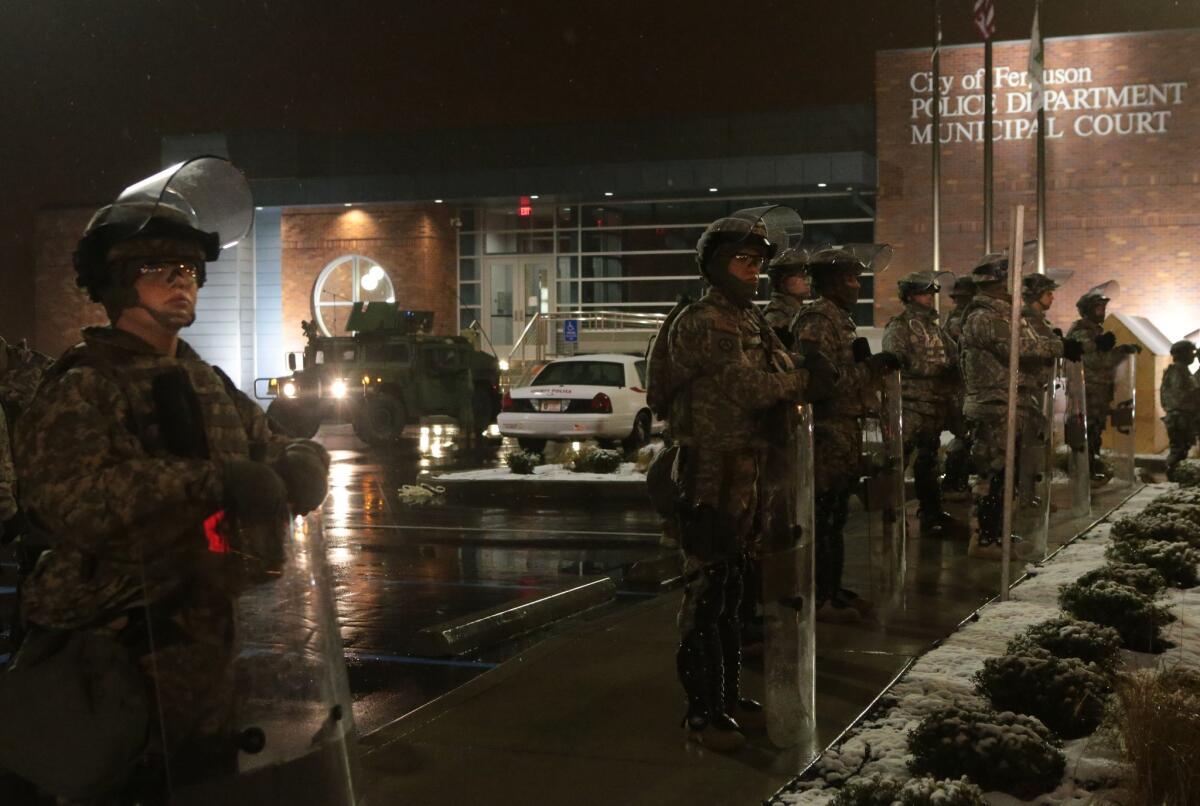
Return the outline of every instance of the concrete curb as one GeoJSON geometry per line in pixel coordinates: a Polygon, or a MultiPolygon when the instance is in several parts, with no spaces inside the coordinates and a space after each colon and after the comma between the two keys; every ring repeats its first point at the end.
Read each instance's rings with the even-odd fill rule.
{"type": "Polygon", "coordinates": [[[613,600],[616,596],[616,585],[610,577],[602,577],[579,585],[569,586],[533,600],[514,600],[486,610],[424,628],[415,637],[412,649],[415,654],[430,657],[442,657],[458,655],[504,641],[613,600]]]}

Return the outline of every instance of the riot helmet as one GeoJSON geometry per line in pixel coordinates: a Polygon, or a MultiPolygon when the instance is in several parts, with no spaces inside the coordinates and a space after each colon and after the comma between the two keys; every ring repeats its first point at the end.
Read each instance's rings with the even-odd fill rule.
{"type": "Polygon", "coordinates": [[[1092,319],[1095,312],[1119,294],[1120,288],[1119,283],[1115,280],[1111,280],[1093,287],[1083,294],[1076,302],[1076,307],[1080,316],[1087,319],[1092,319]]]}
{"type": "Polygon", "coordinates": [[[757,278],[753,284],[743,282],[729,273],[730,262],[747,248],[760,254],[750,256],[765,264],[781,252],[800,240],[804,226],[798,214],[790,208],[777,205],[768,206],[739,210],[710,224],[697,242],[696,257],[699,270],[707,281],[739,305],[749,305],[757,290],[757,278]]]}
{"type": "Polygon", "coordinates": [[[121,310],[137,303],[132,288],[137,273],[129,271],[129,264],[143,258],[179,258],[197,264],[197,284],[202,286],[206,278],[205,262],[217,259],[222,248],[234,245],[249,231],[253,218],[253,202],[246,179],[239,170],[223,158],[207,156],[174,165],[126,188],[113,203],[98,210],[89,222],[74,254],[77,285],[86,290],[93,301],[103,303],[113,319],[121,310]]]}
{"type": "Polygon", "coordinates": [[[908,302],[913,295],[930,294],[937,294],[941,288],[940,282],[933,272],[912,272],[900,278],[897,285],[899,297],[904,302],[908,302]]]}
{"type": "Polygon", "coordinates": [[[817,249],[810,254],[807,268],[817,294],[830,299],[844,309],[850,310],[857,300],[859,286],[858,279],[859,275],[873,270],[877,274],[882,271],[890,260],[891,250],[887,245],[858,245],[827,246],[817,249]]]}
{"type": "Polygon", "coordinates": [[[768,272],[773,292],[787,293],[784,286],[788,278],[795,277],[803,277],[807,283],[807,264],[809,257],[807,251],[799,247],[792,247],[781,250],[771,261],[768,272]]]}
{"type": "Polygon", "coordinates": [[[949,290],[949,295],[956,303],[960,305],[970,301],[974,297],[976,290],[975,283],[971,275],[967,274],[955,278],[949,290]]]}
{"type": "Polygon", "coordinates": [[[1186,339],[1174,342],[1169,349],[1170,355],[1174,358],[1181,357],[1194,359],[1197,351],[1196,346],[1192,341],[1186,339]]]}

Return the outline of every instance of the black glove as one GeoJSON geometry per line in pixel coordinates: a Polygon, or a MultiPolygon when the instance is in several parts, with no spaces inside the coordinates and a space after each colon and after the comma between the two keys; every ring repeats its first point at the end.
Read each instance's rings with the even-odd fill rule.
{"type": "Polygon", "coordinates": [[[895,371],[901,369],[901,360],[896,354],[888,352],[882,352],[868,357],[867,362],[872,372],[876,374],[881,375],[886,372],[895,371]]]}
{"type": "Polygon", "coordinates": [[[279,474],[265,463],[248,460],[231,460],[224,465],[224,493],[225,505],[232,515],[247,521],[268,522],[287,521],[290,517],[288,510],[288,491],[279,474]]]}
{"type": "Polygon", "coordinates": [[[1142,350],[1141,346],[1136,344],[1124,344],[1117,346],[1116,350],[1121,353],[1126,354],[1140,354],[1142,350]]]}
{"type": "Polygon", "coordinates": [[[28,520],[23,511],[18,510],[15,514],[0,524],[0,544],[7,544],[19,537],[28,534],[30,525],[28,520]]]}
{"type": "Polygon", "coordinates": [[[1063,339],[1063,357],[1072,362],[1077,362],[1081,360],[1084,352],[1083,343],[1072,339],[1063,339]]]}
{"type": "Polygon", "coordinates": [[[1053,328],[1052,331],[1055,335],[1061,339],[1064,335],[1061,328],[1053,328]]]}
{"type": "Polygon", "coordinates": [[[1096,346],[1100,351],[1105,352],[1111,351],[1114,347],[1116,343],[1116,337],[1114,333],[1110,332],[1105,332],[1095,338],[1094,342],[1096,346]]]}
{"type": "Polygon", "coordinates": [[[867,360],[872,354],[871,348],[868,340],[864,337],[860,337],[853,340],[852,346],[853,358],[856,363],[860,363],[867,360]]]}
{"type": "Polygon", "coordinates": [[[287,491],[287,499],[294,514],[305,515],[320,506],[328,493],[328,478],[329,456],[326,450],[317,443],[307,440],[295,440],[287,445],[282,456],[271,466],[283,481],[287,491]]]}
{"type": "Polygon", "coordinates": [[[805,354],[803,368],[809,372],[809,379],[806,386],[805,395],[807,401],[812,402],[826,399],[832,395],[835,390],[840,374],[836,366],[820,352],[816,351],[805,354]]]}

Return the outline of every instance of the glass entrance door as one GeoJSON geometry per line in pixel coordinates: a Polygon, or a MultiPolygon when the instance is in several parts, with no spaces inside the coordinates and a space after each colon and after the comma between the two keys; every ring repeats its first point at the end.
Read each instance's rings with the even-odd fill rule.
{"type": "Polygon", "coordinates": [[[530,321],[539,313],[550,313],[553,309],[553,301],[552,261],[546,257],[511,257],[487,259],[483,279],[483,292],[487,300],[484,325],[492,342],[503,358],[521,336],[530,321]]]}

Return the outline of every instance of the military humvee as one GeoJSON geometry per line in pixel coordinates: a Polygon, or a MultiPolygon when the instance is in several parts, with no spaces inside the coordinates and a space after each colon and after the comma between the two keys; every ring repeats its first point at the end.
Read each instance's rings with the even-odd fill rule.
{"type": "Polygon", "coordinates": [[[405,425],[418,422],[421,417],[441,415],[456,419],[463,431],[477,438],[495,419],[500,410],[499,371],[497,358],[479,351],[471,340],[463,336],[433,336],[433,312],[404,310],[389,302],[355,303],[346,326],[353,336],[324,337],[312,323],[303,323],[307,339],[302,368],[297,369],[294,355],[289,355],[290,376],[257,380],[256,392],[264,382],[267,393],[259,398],[273,398],[266,413],[283,429],[296,437],[312,437],[325,422],[351,422],[358,437],[371,445],[390,444],[400,437],[405,425]]]}

